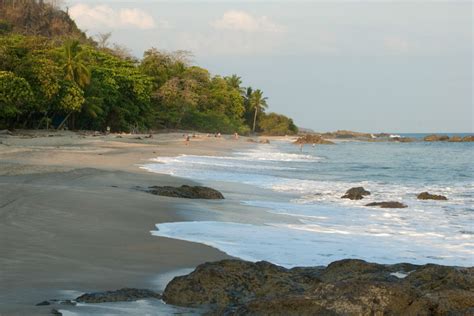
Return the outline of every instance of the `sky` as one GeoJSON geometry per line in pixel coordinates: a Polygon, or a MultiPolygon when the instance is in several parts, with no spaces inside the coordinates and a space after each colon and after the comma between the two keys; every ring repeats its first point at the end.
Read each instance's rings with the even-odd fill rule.
{"type": "Polygon", "coordinates": [[[153,47],[169,51],[188,50],[193,53],[193,63],[208,69],[215,75],[240,75],[244,85],[262,89],[268,98],[269,110],[291,116],[298,126],[320,131],[343,129],[371,132],[473,132],[473,3],[469,1],[359,1],[355,0],[337,1],[230,1],[226,0],[202,1],[169,0],[165,1],[123,1],[69,0],[65,4],[78,25],[90,36],[112,31],[111,41],[129,47],[135,56],[140,57],[146,49],[153,47]]]}

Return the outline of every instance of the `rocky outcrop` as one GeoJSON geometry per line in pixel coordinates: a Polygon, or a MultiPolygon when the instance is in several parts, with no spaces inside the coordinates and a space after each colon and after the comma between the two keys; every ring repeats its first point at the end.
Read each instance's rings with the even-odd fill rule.
{"type": "Polygon", "coordinates": [[[180,198],[197,199],[224,199],[224,196],[218,191],[214,189],[208,187],[200,186],[194,186],[182,185],[181,187],[163,186],[154,186],[147,188],[146,192],[157,195],[163,196],[180,198]]]}
{"type": "Polygon", "coordinates": [[[454,136],[450,137],[448,141],[451,142],[462,142],[463,140],[463,138],[459,136],[454,136]]]}
{"type": "Polygon", "coordinates": [[[345,192],[347,193],[340,198],[345,198],[353,200],[359,200],[363,199],[364,196],[369,195],[370,195],[370,192],[365,190],[363,187],[354,187],[345,192]]]}
{"type": "Polygon", "coordinates": [[[428,192],[423,192],[419,194],[418,193],[417,199],[424,200],[448,200],[446,196],[440,195],[431,194],[428,192]]]}
{"type": "Polygon", "coordinates": [[[334,132],[330,132],[322,134],[322,137],[326,138],[335,139],[370,139],[372,138],[372,134],[368,133],[363,133],[345,130],[339,130],[334,132]]]}
{"type": "Polygon", "coordinates": [[[161,299],[161,295],[157,293],[150,290],[144,289],[123,288],[118,290],[112,291],[101,292],[91,293],[87,293],[77,297],[75,301],[79,302],[88,303],[99,303],[110,302],[129,301],[133,301],[141,299],[152,298],[161,299]]]}
{"type": "Polygon", "coordinates": [[[385,208],[407,208],[407,205],[404,204],[396,201],[388,201],[386,202],[373,202],[365,205],[365,206],[385,208]]]}
{"type": "Polygon", "coordinates": [[[462,141],[465,142],[474,142],[474,135],[470,135],[463,137],[462,141]]]}
{"type": "Polygon", "coordinates": [[[450,138],[446,135],[441,135],[431,134],[433,135],[429,135],[425,137],[424,136],[424,141],[430,142],[437,141],[448,141],[449,139],[450,138]]]}
{"type": "Polygon", "coordinates": [[[422,266],[409,264],[381,265],[353,259],[334,262],[326,267],[313,267],[286,269],[267,262],[254,263],[237,260],[227,260],[199,265],[191,274],[174,278],[167,286],[162,299],[167,303],[182,306],[203,307],[210,308],[210,315],[390,315],[464,315],[474,312],[474,268],[463,268],[447,267],[429,264],[422,266]]]}
{"type": "Polygon", "coordinates": [[[308,134],[298,138],[294,143],[297,144],[334,144],[334,142],[332,142],[323,138],[322,136],[315,134],[308,134]]]}

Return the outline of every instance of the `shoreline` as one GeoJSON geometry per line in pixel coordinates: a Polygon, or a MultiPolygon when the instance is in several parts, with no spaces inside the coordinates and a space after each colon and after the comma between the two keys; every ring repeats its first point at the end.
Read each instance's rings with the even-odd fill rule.
{"type": "Polygon", "coordinates": [[[157,223],[182,221],[187,219],[186,210],[195,209],[198,202],[156,196],[134,190],[134,186],[195,184],[190,180],[148,172],[140,168],[140,163],[158,156],[175,156],[180,154],[213,155],[249,145],[243,140],[204,138],[192,140],[190,146],[185,146],[180,134],[158,134],[149,139],[142,135],[112,135],[95,137],[69,132],[46,135],[53,133],[29,132],[30,136],[14,136],[0,137],[0,235],[1,267],[0,314],[49,314],[50,309],[34,306],[38,302],[60,296],[61,291],[96,291],[127,287],[149,288],[153,286],[151,280],[160,274],[186,268],[193,268],[202,263],[231,257],[216,249],[202,244],[152,236],[150,232],[157,223]]]}
{"type": "MultiPolygon", "coordinates": [[[[156,224],[201,221],[217,221],[225,219],[233,223],[266,223],[270,220],[288,223],[291,217],[281,214],[258,212],[262,207],[239,204],[242,198],[263,197],[273,201],[275,196],[268,190],[251,185],[237,184],[220,180],[203,182],[225,193],[226,202],[178,199],[156,196],[135,190],[136,186],[196,184],[197,180],[150,172],[143,169],[143,164],[158,156],[175,157],[179,155],[222,156],[235,149],[252,148],[256,145],[243,136],[238,142],[229,135],[219,139],[202,135],[186,147],[180,133],[152,135],[127,135],[87,136],[76,133],[62,132],[50,136],[42,132],[33,135],[0,137],[0,200],[7,202],[0,205],[0,251],[8,255],[0,259],[2,284],[7,284],[8,289],[0,290],[0,314],[50,314],[51,306],[37,307],[33,305],[48,299],[71,299],[83,293],[118,289],[123,287],[144,288],[160,291],[156,281],[164,276],[191,269],[205,262],[233,258],[217,247],[197,241],[161,237],[152,234],[156,224]]],[[[264,137],[271,140],[292,141],[285,137],[264,137]]],[[[161,311],[162,306],[151,306],[161,311]]]]}

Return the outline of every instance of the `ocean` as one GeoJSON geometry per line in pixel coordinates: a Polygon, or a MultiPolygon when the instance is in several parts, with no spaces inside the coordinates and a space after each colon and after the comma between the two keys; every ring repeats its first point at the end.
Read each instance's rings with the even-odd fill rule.
{"type": "MultiPolygon", "coordinates": [[[[419,142],[409,143],[385,142],[377,143],[344,141],[333,145],[304,146],[303,151],[288,141],[283,140],[255,146],[223,156],[203,156],[183,155],[176,157],[159,157],[142,167],[150,171],[189,178],[223,191],[228,199],[220,202],[221,210],[213,219],[158,224],[152,235],[203,243],[215,247],[233,256],[252,261],[266,260],[286,267],[325,265],[339,259],[356,258],[379,263],[408,262],[418,264],[433,263],[445,265],[474,266],[474,143],[419,142]],[[359,202],[339,198],[349,189],[356,186],[362,186],[372,194],[359,202]],[[236,220],[236,216],[227,216],[222,204],[236,203],[244,210],[254,212],[243,220],[236,220]],[[409,206],[402,209],[383,209],[364,205],[375,201],[399,201],[409,206]],[[420,201],[415,196],[424,191],[447,196],[448,201],[420,201]]],[[[411,135],[419,138],[425,135],[411,135]]]]}

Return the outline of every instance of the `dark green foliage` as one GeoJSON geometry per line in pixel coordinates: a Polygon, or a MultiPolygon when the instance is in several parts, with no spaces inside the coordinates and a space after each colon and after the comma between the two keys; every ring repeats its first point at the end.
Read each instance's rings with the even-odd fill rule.
{"type": "Polygon", "coordinates": [[[66,13],[50,5],[28,0],[20,1],[0,1],[0,125],[15,128],[59,128],[105,130],[108,126],[113,131],[143,131],[154,128],[191,129],[206,132],[234,133],[247,134],[252,130],[279,135],[295,133],[296,129],[291,119],[274,114],[266,115],[267,99],[261,90],[241,87],[242,79],[236,75],[226,77],[212,76],[207,69],[191,65],[189,52],[183,51],[168,53],[152,48],[144,53],[143,59],[139,61],[106,45],[107,36],[98,44],[86,38],[66,13]],[[46,36],[29,35],[33,32],[46,36]]]}
{"type": "Polygon", "coordinates": [[[293,120],[283,115],[278,114],[274,113],[270,113],[264,115],[260,118],[259,125],[264,135],[270,135],[279,136],[288,135],[293,135],[298,133],[298,129],[294,123],[293,120]]]}

